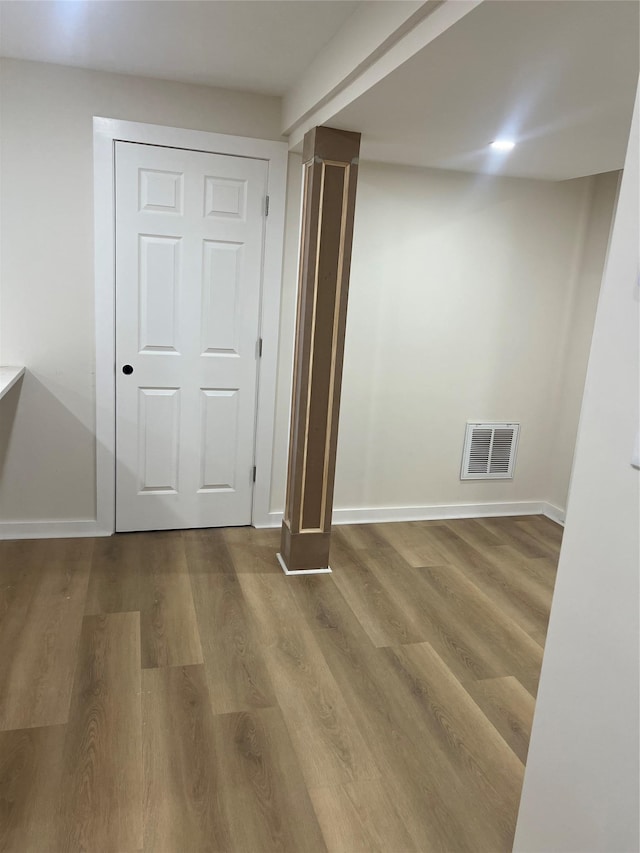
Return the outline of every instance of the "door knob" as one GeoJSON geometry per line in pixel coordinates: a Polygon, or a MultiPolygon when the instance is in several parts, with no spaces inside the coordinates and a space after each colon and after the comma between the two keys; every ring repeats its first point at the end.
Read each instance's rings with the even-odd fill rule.
{"type": "Polygon", "coordinates": [[[125,375],[129,375],[133,373],[133,368],[130,364],[126,364],[122,367],[122,371],[125,375]]]}

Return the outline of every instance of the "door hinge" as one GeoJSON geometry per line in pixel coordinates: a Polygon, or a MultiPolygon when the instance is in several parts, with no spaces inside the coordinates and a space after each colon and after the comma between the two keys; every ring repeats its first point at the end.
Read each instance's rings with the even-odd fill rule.
{"type": "Polygon", "coordinates": [[[252,471],[252,482],[256,483],[256,476],[257,470],[255,465],[254,464],[252,471]]]}
{"type": "Polygon", "coordinates": [[[269,216],[269,211],[270,199],[269,195],[265,195],[265,217],[269,216]]]}
{"type": "Polygon", "coordinates": [[[262,357],[263,349],[263,339],[260,337],[257,342],[257,357],[260,358],[262,357]]]}

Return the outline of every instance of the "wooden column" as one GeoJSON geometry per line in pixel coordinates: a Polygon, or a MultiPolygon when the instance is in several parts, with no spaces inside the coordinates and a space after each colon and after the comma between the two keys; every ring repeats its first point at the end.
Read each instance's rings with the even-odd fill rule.
{"type": "Polygon", "coordinates": [[[303,153],[303,201],[291,423],[286,501],[279,558],[286,572],[328,571],[337,437],[358,161],[360,134],[324,127],[316,127],[305,135],[303,153]]]}

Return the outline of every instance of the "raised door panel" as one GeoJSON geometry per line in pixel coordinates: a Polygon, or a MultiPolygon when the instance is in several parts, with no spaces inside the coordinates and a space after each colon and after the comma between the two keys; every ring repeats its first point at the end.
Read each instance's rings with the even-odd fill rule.
{"type": "Polygon", "coordinates": [[[138,471],[139,493],[155,493],[174,494],[178,493],[179,475],[178,467],[179,457],[180,390],[176,388],[139,388],[138,428],[138,471]]]}
{"type": "Polygon", "coordinates": [[[182,172],[178,172],[155,169],[146,169],[140,168],[138,172],[139,202],[139,211],[153,211],[163,213],[182,214],[183,210],[184,186],[184,176],[182,172]]]}
{"type": "Polygon", "coordinates": [[[202,429],[200,446],[201,460],[201,479],[200,492],[225,491],[234,490],[236,486],[238,454],[238,429],[239,389],[201,389],[202,429]]]}
{"type": "Polygon", "coordinates": [[[138,239],[139,296],[138,304],[139,316],[139,352],[154,352],[177,353],[179,349],[178,344],[178,321],[181,263],[181,237],[176,237],[139,234],[138,239]]]}
{"type": "Polygon", "coordinates": [[[202,316],[202,354],[208,356],[238,356],[240,343],[241,279],[243,256],[243,244],[221,241],[205,240],[203,245],[202,316]]]}
{"type": "Polygon", "coordinates": [[[230,178],[212,175],[205,175],[205,196],[204,213],[205,217],[220,217],[244,221],[246,217],[247,201],[247,180],[230,178]]]}

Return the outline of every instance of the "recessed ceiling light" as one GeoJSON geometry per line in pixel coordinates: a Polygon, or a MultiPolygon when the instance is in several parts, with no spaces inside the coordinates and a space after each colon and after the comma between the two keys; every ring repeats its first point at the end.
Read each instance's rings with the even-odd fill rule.
{"type": "Polygon", "coordinates": [[[503,151],[508,151],[512,150],[515,146],[515,142],[511,140],[507,139],[497,139],[492,142],[490,147],[496,150],[503,151]]]}

